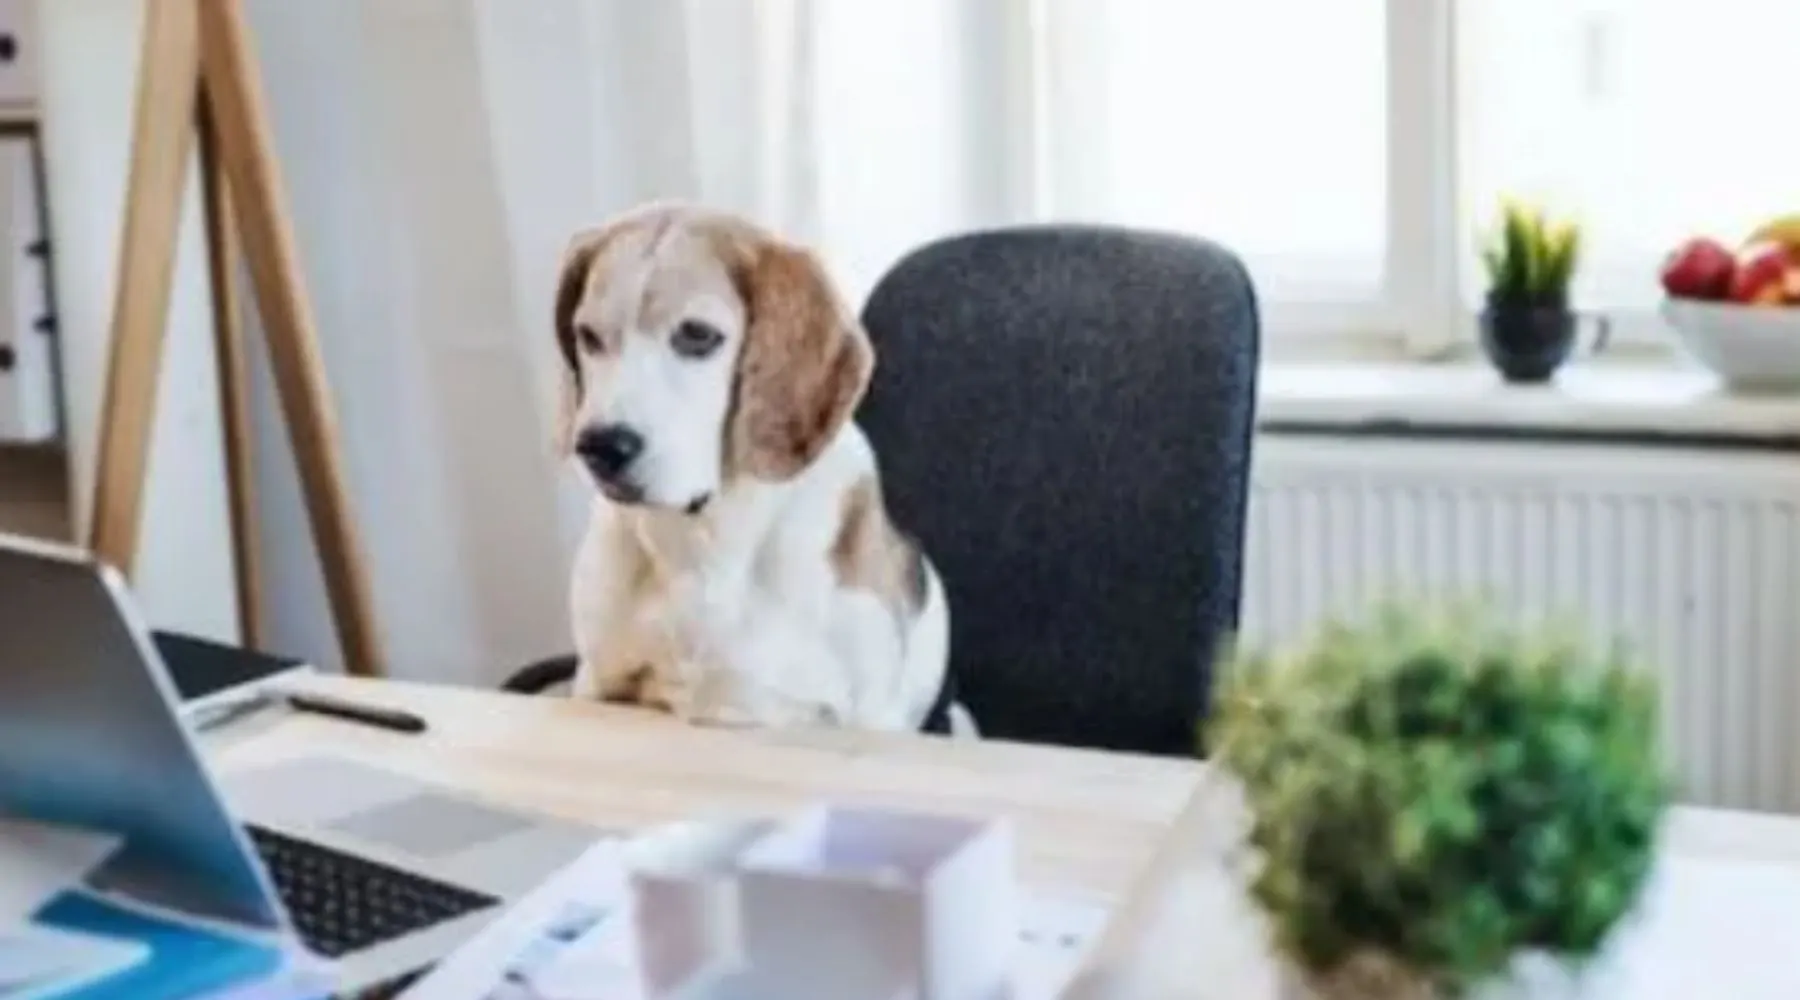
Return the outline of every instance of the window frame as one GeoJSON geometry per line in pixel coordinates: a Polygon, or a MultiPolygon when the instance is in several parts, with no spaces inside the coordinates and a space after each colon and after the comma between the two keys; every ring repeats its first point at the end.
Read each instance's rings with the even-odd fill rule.
{"type": "Polygon", "coordinates": [[[1473,318],[1462,297],[1462,269],[1468,257],[1460,217],[1458,159],[1462,146],[1458,101],[1456,3],[1443,0],[1386,0],[1389,162],[1387,171],[1388,233],[1384,288],[1393,315],[1390,330],[1409,354],[1437,352],[1469,339],[1473,318]]]}

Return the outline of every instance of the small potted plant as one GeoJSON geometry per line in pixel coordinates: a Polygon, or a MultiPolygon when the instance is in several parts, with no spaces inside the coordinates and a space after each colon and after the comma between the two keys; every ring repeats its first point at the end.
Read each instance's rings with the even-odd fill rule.
{"type": "MultiPolygon", "coordinates": [[[[1570,355],[1577,338],[1580,317],[1569,305],[1569,289],[1580,261],[1581,231],[1572,220],[1550,218],[1542,209],[1511,200],[1503,202],[1500,219],[1481,251],[1488,282],[1485,304],[1480,317],[1481,342],[1488,359],[1509,383],[1540,383],[1548,380],[1570,355]]],[[[1608,329],[1601,317],[1594,350],[1603,349],[1608,329]]]]}
{"type": "Polygon", "coordinates": [[[1209,735],[1216,762],[1240,785],[1249,814],[1243,859],[1248,892],[1266,921],[1293,1000],[1456,1000],[1467,997],[1581,997],[1584,968],[1635,906],[1652,867],[1655,842],[1671,788],[1658,747],[1658,693],[1650,675],[1617,656],[1592,656],[1577,642],[1547,640],[1460,609],[1440,613],[1389,609],[1364,624],[1332,624],[1286,655],[1235,652],[1223,676],[1209,735]]]}

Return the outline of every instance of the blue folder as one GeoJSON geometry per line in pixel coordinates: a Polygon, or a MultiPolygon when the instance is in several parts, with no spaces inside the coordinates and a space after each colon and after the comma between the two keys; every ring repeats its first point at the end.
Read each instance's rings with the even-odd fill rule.
{"type": "Polygon", "coordinates": [[[86,892],[72,891],[57,897],[35,915],[35,921],[52,927],[141,942],[150,948],[150,958],[121,972],[56,998],[60,1000],[182,1000],[252,985],[275,975],[286,966],[287,957],[277,945],[242,938],[120,907],[86,892]]]}

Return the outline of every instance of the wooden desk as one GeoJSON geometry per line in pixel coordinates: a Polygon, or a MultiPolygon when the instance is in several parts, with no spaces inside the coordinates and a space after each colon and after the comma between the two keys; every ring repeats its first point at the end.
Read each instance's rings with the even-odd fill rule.
{"type": "Polygon", "coordinates": [[[992,742],[975,744],[903,735],[702,730],[656,714],[549,697],[530,698],[454,688],[323,677],[305,682],[310,688],[421,713],[432,728],[413,737],[289,712],[245,719],[209,734],[206,742],[214,764],[226,770],[322,753],[358,759],[513,805],[622,830],[718,814],[765,815],[826,799],[979,816],[1002,815],[1016,822],[1023,877],[1032,885],[1109,903],[1121,895],[1152,857],[1203,771],[1193,762],[992,742]]]}
{"type": "MultiPolygon", "coordinates": [[[[1274,972],[1241,896],[1222,877],[1216,861],[1236,834],[1237,802],[1228,785],[1194,762],[990,742],[973,744],[899,735],[700,730],[651,713],[574,702],[389,682],[318,678],[309,687],[422,713],[433,727],[426,735],[405,736],[326,719],[280,714],[236,723],[206,738],[213,761],[227,770],[324,752],[359,759],[511,804],[618,829],[718,814],[769,814],[825,799],[1012,819],[1017,824],[1023,874],[1030,884],[1117,905],[1115,917],[1068,1000],[1276,1000],[1274,972]]],[[[1800,865],[1800,819],[1684,808],[1674,814],[1666,843],[1674,851],[1800,865]]]]}

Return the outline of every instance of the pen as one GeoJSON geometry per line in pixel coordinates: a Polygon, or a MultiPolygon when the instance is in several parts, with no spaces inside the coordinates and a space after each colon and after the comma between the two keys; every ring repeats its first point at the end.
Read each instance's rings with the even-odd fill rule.
{"type": "Polygon", "coordinates": [[[324,695],[310,694],[289,694],[286,699],[290,707],[297,711],[308,712],[404,733],[420,733],[427,729],[426,721],[417,715],[403,711],[359,704],[324,695]]]}

